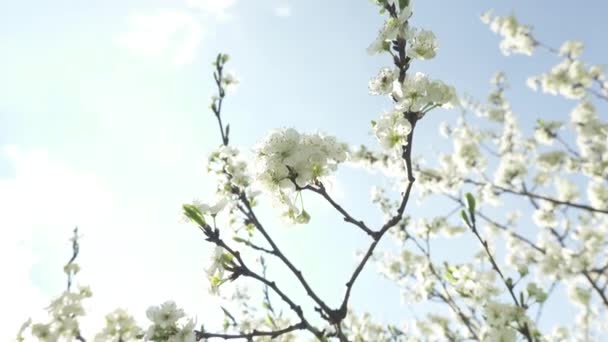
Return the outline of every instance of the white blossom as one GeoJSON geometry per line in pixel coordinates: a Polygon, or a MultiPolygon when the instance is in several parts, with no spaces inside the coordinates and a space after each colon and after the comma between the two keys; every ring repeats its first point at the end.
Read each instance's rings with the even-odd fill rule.
{"type": "Polygon", "coordinates": [[[584,44],[582,42],[578,41],[567,41],[562,44],[562,45],[559,50],[559,55],[564,56],[571,58],[579,58],[582,53],[584,48],[584,44]]]}
{"type": "Polygon", "coordinates": [[[136,323],[134,318],[123,309],[117,309],[105,316],[105,322],[106,324],[102,331],[95,336],[95,342],[107,342],[119,340],[126,341],[134,340],[143,334],[142,330],[136,323]]]}
{"type": "Polygon", "coordinates": [[[412,33],[412,37],[408,41],[409,44],[406,52],[407,56],[411,58],[425,60],[434,58],[436,54],[438,47],[438,43],[435,35],[432,31],[424,30],[417,30],[412,33]]]}
{"type": "Polygon", "coordinates": [[[390,17],[386,20],[375,41],[369,46],[367,50],[369,54],[374,54],[386,51],[389,43],[399,37],[405,39],[408,31],[408,21],[412,14],[411,8],[409,6],[402,9],[399,13],[397,18],[390,17]]]}
{"type": "Polygon", "coordinates": [[[369,82],[369,93],[372,95],[390,95],[393,91],[394,85],[397,80],[398,76],[398,70],[393,69],[389,68],[382,68],[377,76],[369,82]]]}
{"type": "Polygon", "coordinates": [[[391,111],[393,112],[384,113],[374,125],[373,127],[374,133],[383,148],[387,149],[391,149],[396,147],[400,148],[407,145],[407,139],[412,129],[410,122],[405,117],[404,113],[397,111],[391,111]]]}
{"type": "Polygon", "coordinates": [[[442,106],[448,108],[452,107],[456,104],[457,98],[456,93],[454,88],[439,81],[430,80],[425,74],[419,72],[413,75],[408,74],[400,87],[395,88],[393,94],[397,101],[396,108],[398,110],[414,112],[420,112],[432,106],[442,106]]]}
{"type": "Polygon", "coordinates": [[[481,16],[481,21],[490,26],[490,29],[494,32],[500,35],[503,39],[500,43],[500,49],[504,55],[509,55],[512,53],[516,53],[528,55],[532,55],[536,44],[531,34],[531,28],[528,26],[520,24],[514,15],[508,16],[493,16],[492,12],[488,11],[481,16]]]}
{"type": "Polygon", "coordinates": [[[310,217],[303,208],[298,208],[294,202],[299,192],[297,187],[302,188],[331,175],[337,169],[337,165],[346,161],[348,148],[345,144],[339,142],[333,137],[320,134],[301,134],[292,128],[273,131],[255,148],[257,169],[256,179],[268,192],[274,195],[275,200],[284,206],[284,215],[294,223],[307,223],[310,217]]]}
{"type": "Polygon", "coordinates": [[[152,306],[147,309],[146,314],[149,320],[156,326],[162,329],[166,329],[167,328],[175,325],[179,319],[185,316],[184,311],[178,308],[175,302],[171,301],[167,301],[159,306],[152,306]]]}

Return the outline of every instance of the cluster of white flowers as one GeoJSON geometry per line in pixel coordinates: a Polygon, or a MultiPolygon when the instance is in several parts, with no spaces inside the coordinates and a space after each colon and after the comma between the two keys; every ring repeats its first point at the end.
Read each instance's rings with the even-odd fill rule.
{"type": "Polygon", "coordinates": [[[557,199],[561,201],[569,202],[573,202],[577,200],[579,196],[579,192],[578,188],[575,183],[567,179],[557,177],[556,179],[554,176],[554,182],[557,194],[557,199]]]}
{"type": "Polygon", "coordinates": [[[508,16],[494,16],[492,11],[486,11],[481,17],[482,22],[490,26],[490,29],[494,32],[502,36],[503,39],[500,43],[500,49],[504,55],[509,55],[512,53],[516,53],[528,55],[532,55],[533,52],[536,45],[535,41],[531,34],[531,28],[528,26],[520,24],[514,15],[508,16]]]}
{"type": "Polygon", "coordinates": [[[554,66],[549,72],[538,76],[530,77],[527,82],[528,86],[534,90],[538,90],[539,84],[542,91],[554,95],[561,95],[570,99],[581,99],[587,93],[587,89],[591,86],[598,69],[586,67],[580,60],[564,59],[562,62],[554,66]]]}
{"type": "Polygon", "coordinates": [[[369,93],[372,95],[388,95],[392,94],[394,88],[398,86],[398,70],[385,67],[385,68],[380,69],[378,75],[369,82],[369,93]]]}
{"type": "Polygon", "coordinates": [[[447,85],[441,81],[429,79],[425,74],[418,72],[413,75],[408,74],[402,84],[393,89],[392,95],[396,101],[396,109],[403,111],[418,112],[425,112],[431,108],[440,106],[446,108],[450,108],[457,104],[457,97],[454,87],[447,85]]]}
{"type": "Polygon", "coordinates": [[[509,186],[520,184],[522,182],[528,171],[528,163],[522,155],[518,154],[507,154],[502,158],[494,176],[495,182],[497,185],[510,187],[509,186]]]}
{"type": "MultiPolygon", "coordinates": [[[[590,102],[585,100],[579,104],[572,110],[571,119],[577,134],[576,143],[582,157],[580,168],[583,173],[599,182],[608,177],[608,124],[599,120],[595,107],[590,102]]],[[[606,201],[602,206],[606,206],[606,201]]]]}
{"type": "Polygon", "coordinates": [[[95,336],[95,342],[126,341],[130,341],[140,339],[144,336],[144,332],[137,324],[134,318],[124,309],[116,309],[116,310],[106,315],[105,318],[106,325],[100,333],[95,336]]]}
{"type": "Polygon", "coordinates": [[[433,193],[444,193],[452,195],[456,195],[463,183],[463,176],[455,160],[452,155],[443,154],[439,156],[439,166],[437,169],[429,168],[424,168],[419,170],[417,180],[417,189],[421,198],[433,193]]]}
{"type": "Polygon", "coordinates": [[[450,108],[457,104],[458,99],[454,88],[445,84],[438,80],[432,80],[422,73],[417,73],[412,76],[408,74],[402,84],[398,80],[398,70],[387,68],[383,68],[376,77],[371,80],[369,84],[370,94],[375,95],[390,95],[396,102],[395,108],[399,111],[417,112],[423,114],[427,111],[433,108],[438,107],[450,108]]]}
{"type": "Polygon", "coordinates": [[[534,136],[537,142],[546,145],[552,145],[553,141],[557,135],[556,131],[564,126],[562,122],[556,121],[548,121],[538,120],[535,129],[535,134],[534,136]]]}
{"type": "Polygon", "coordinates": [[[234,147],[222,146],[219,149],[211,153],[209,157],[207,171],[215,175],[217,183],[217,194],[222,198],[234,198],[233,190],[236,188],[242,190],[247,189],[251,184],[252,180],[248,168],[247,162],[240,157],[240,151],[234,147]]]}
{"type": "Polygon", "coordinates": [[[532,217],[535,224],[540,227],[548,228],[552,228],[556,227],[558,223],[555,211],[555,206],[548,202],[542,202],[538,209],[534,211],[534,213],[532,217]]]}
{"type": "Polygon", "coordinates": [[[494,301],[489,301],[484,307],[484,315],[487,325],[483,327],[482,340],[487,341],[517,341],[516,329],[527,329],[532,337],[535,330],[533,322],[527,317],[524,309],[511,304],[506,304],[494,301]]]}
{"type": "Polygon", "coordinates": [[[225,252],[223,248],[219,246],[216,246],[212,254],[211,258],[211,262],[207,270],[207,274],[209,278],[211,287],[210,288],[210,292],[213,294],[219,294],[219,287],[230,278],[224,278],[225,271],[226,265],[233,263],[233,256],[225,252]]]}
{"type": "Polygon", "coordinates": [[[408,57],[415,59],[425,60],[434,58],[436,56],[436,52],[438,48],[438,43],[435,35],[432,31],[419,29],[410,29],[408,33],[408,47],[406,53],[408,57]]]}
{"type": "MultiPolygon", "coordinates": [[[[353,312],[349,312],[347,317],[344,323],[345,327],[345,332],[347,332],[349,337],[354,341],[371,341],[386,342],[391,341],[391,332],[387,330],[387,326],[372,321],[372,317],[369,313],[365,313],[360,317],[353,312]]],[[[399,330],[393,327],[393,331],[399,330]]]]}
{"type": "Polygon", "coordinates": [[[470,110],[480,117],[489,119],[489,120],[501,123],[505,122],[505,118],[511,111],[510,103],[506,99],[504,93],[507,86],[506,77],[503,72],[498,72],[491,78],[491,83],[494,87],[488,96],[488,103],[486,104],[475,102],[471,99],[465,99],[462,103],[463,107],[470,110]]]}
{"type": "Polygon", "coordinates": [[[578,242],[578,249],[577,253],[579,257],[587,263],[592,264],[594,260],[605,260],[608,250],[605,250],[607,242],[608,225],[606,227],[606,222],[598,221],[579,225],[574,232],[572,237],[574,241],[578,242]]]}
{"type": "Polygon", "coordinates": [[[338,164],[344,162],[347,158],[348,145],[340,143],[333,137],[320,134],[300,134],[295,129],[290,128],[273,131],[257,146],[256,151],[257,162],[260,167],[257,177],[269,190],[284,189],[295,190],[295,185],[303,187],[330,174],[336,170],[338,164]]]}
{"type": "Polygon", "coordinates": [[[496,277],[496,272],[492,269],[484,271],[475,269],[470,263],[456,266],[454,265],[446,266],[445,273],[448,281],[452,284],[454,289],[463,297],[475,303],[484,303],[489,299],[500,293],[500,292],[494,285],[496,277]]]}
{"type": "Polygon", "coordinates": [[[408,141],[408,135],[411,133],[412,127],[410,123],[405,117],[404,113],[399,111],[392,111],[381,115],[378,121],[373,121],[372,123],[375,136],[383,148],[387,149],[400,148],[407,145],[408,141]]]}
{"type": "Polygon", "coordinates": [[[565,279],[577,274],[583,270],[590,264],[586,256],[576,253],[573,249],[560,245],[551,234],[545,231],[540,231],[537,245],[545,250],[545,253],[541,255],[537,254],[537,258],[536,262],[544,276],[554,279],[565,279]]]}
{"type": "Polygon", "coordinates": [[[501,205],[501,200],[495,188],[490,184],[485,184],[480,188],[476,197],[479,201],[480,207],[485,204],[488,204],[496,207],[501,205]]]}
{"type": "Polygon", "coordinates": [[[31,319],[24,324],[17,338],[17,341],[26,341],[26,331],[29,327],[32,336],[40,341],[49,342],[59,341],[63,339],[70,341],[80,336],[80,328],[79,319],[85,316],[85,311],[82,302],[83,300],[92,296],[90,288],[82,285],[76,292],[72,291],[64,291],[60,296],[53,300],[47,310],[51,320],[47,323],[38,323],[32,324],[31,319]]]}
{"type": "Polygon", "coordinates": [[[547,292],[536,284],[537,283],[531,282],[526,286],[526,290],[528,294],[528,297],[534,300],[534,302],[539,303],[543,303],[547,300],[548,296],[547,292]]]}
{"type": "Polygon", "coordinates": [[[595,180],[590,181],[587,188],[587,196],[591,205],[597,208],[607,210],[608,208],[608,188],[605,183],[599,180],[595,180]]]}
{"type": "Polygon", "coordinates": [[[310,218],[305,210],[294,203],[297,196],[301,196],[299,189],[327,177],[336,170],[338,165],[347,159],[348,146],[337,141],[335,137],[327,136],[318,133],[314,134],[301,134],[294,129],[290,128],[272,131],[255,149],[257,170],[256,179],[266,189],[282,204],[286,206],[285,217],[295,223],[307,223],[310,218]]]}
{"type": "Polygon", "coordinates": [[[177,342],[195,342],[194,323],[192,320],[180,324],[180,320],[185,317],[184,311],[178,308],[175,302],[169,301],[157,306],[152,306],[147,309],[146,314],[148,318],[152,323],[147,330],[145,338],[150,341],[177,342]]]}
{"type": "Polygon", "coordinates": [[[389,17],[380,31],[376,39],[368,48],[368,53],[373,54],[388,51],[390,50],[390,46],[396,39],[404,39],[407,45],[406,55],[410,58],[415,59],[425,60],[434,58],[438,47],[438,43],[435,34],[431,31],[410,27],[408,21],[412,14],[411,6],[406,6],[400,10],[397,18],[389,17]]]}
{"type": "Polygon", "coordinates": [[[571,115],[571,121],[577,126],[585,126],[596,123],[597,119],[596,108],[591,102],[587,101],[582,101],[572,110],[571,115]]]}
{"type": "Polygon", "coordinates": [[[559,55],[567,57],[571,59],[575,59],[581,56],[584,49],[584,45],[582,42],[578,41],[567,41],[562,44],[562,45],[559,50],[559,55]]]}
{"type": "Polygon", "coordinates": [[[465,174],[474,170],[483,171],[486,165],[486,161],[480,150],[480,142],[481,138],[480,133],[475,131],[469,127],[464,125],[454,128],[452,131],[451,137],[453,141],[454,149],[454,153],[452,156],[459,169],[459,173],[465,174]]]}
{"type": "Polygon", "coordinates": [[[225,208],[229,201],[225,198],[222,198],[218,200],[213,204],[209,204],[200,202],[201,201],[195,200],[193,201],[193,205],[199,210],[202,215],[206,215],[215,216],[221,211],[225,208]]]}
{"type": "Polygon", "coordinates": [[[419,302],[428,299],[430,293],[433,289],[435,285],[435,279],[430,268],[430,264],[426,257],[422,255],[412,253],[404,248],[399,255],[385,254],[379,266],[381,273],[386,277],[396,282],[400,287],[401,293],[403,300],[409,303],[419,302]]]}
{"type": "Polygon", "coordinates": [[[422,218],[413,222],[410,226],[413,233],[420,237],[427,237],[425,236],[434,237],[438,236],[453,237],[459,235],[466,231],[466,228],[461,225],[451,224],[446,217],[440,216],[432,219],[422,218]]]}
{"type": "Polygon", "coordinates": [[[536,260],[541,257],[538,251],[533,248],[511,234],[506,235],[506,248],[505,263],[509,268],[513,269],[523,276],[529,274],[529,266],[536,260]]]}
{"type": "Polygon", "coordinates": [[[390,43],[400,37],[403,39],[407,38],[408,22],[412,14],[412,9],[408,6],[400,10],[397,18],[390,17],[386,20],[375,41],[367,49],[368,53],[374,54],[390,50],[390,43]]]}
{"type": "Polygon", "coordinates": [[[421,320],[419,319],[415,320],[414,326],[408,331],[408,335],[412,335],[411,341],[420,341],[424,340],[429,341],[441,341],[447,336],[453,337],[456,340],[465,340],[464,336],[458,336],[461,335],[458,331],[451,330],[449,327],[451,322],[458,320],[457,316],[447,317],[436,314],[427,314],[426,320],[421,320]]]}
{"type": "Polygon", "coordinates": [[[521,152],[522,144],[522,135],[517,123],[517,121],[514,113],[510,111],[505,111],[503,119],[504,124],[502,133],[500,137],[499,144],[499,153],[504,155],[505,154],[512,154],[516,153],[521,152]]]}
{"type": "Polygon", "coordinates": [[[239,84],[239,80],[236,75],[236,73],[230,71],[223,74],[222,77],[221,83],[222,87],[228,91],[234,91],[238,85],[239,84]]]}

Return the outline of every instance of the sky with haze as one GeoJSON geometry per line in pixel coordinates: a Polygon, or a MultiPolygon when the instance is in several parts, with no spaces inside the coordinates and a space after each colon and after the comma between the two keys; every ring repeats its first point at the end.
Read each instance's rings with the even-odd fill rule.
{"type": "MultiPolygon", "coordinates": [[[[232,55],[227,68],[236,72],[242,84],[227,99],[223,114],[231,126],[231,143],[247,151],[272,128],[293,127],[305,132],[324,131],[349,144],[378,146],[370,134],[370,122],[391,106],[390,100],[367,95],[367,81],[391,61],[385,56],[369,56],[365,50],[374,39],[383,19],[369,0],[194,0],[18,1],[0,0],[0,263],[5,275],[0,296],[0,341],[13,337],[18,325],[66,286],[62,267],[70,255],[69,237],[74,226],[80,226],[82,249],[79,263],[83,269],[81,282],[91,285],[96,316],[124,306],[143,313],[146,307],[172,298],[201,322],[217,322],[221,314],[215,299],[207,294],[205,273],[210,247],[194,226],[180,222],[180,204],[212,194],[213,186],[205,175],[206,155],[221,142],[216,123],[208,107],[214,88],[211,63],[219,51],[232,55]]],[[[601,1],[416,0],[412,25],[433,30],[441,45],[436,60],[415,62],[411,68],[455,86],[459,94],[484,99],[490,88],[489,80],[496,71],[506,71],[511,87],[507,94],[528,133],[536,117],[565,118],[576,103],[530,91],[525,85],[526,77],[546,71],[558,59],[541,51],[533,57],[502,55],[498,48],[499,38],[480,22],[479,15],[492,7],[500,16],[515,13],[521,22],[534,25],[535,36],[553,47],[570,38],[586,42],[584,59],[590,63],[608,63],[605,39],[608,6],[601,1]]],[[[356,260],[355,251],[367,247],[367,238],[344,223],[326,204],[311,196],[305,203],[313,215],[311,226],[284,227],[270,210],[263,211],[278,242],[328,303],[337,305],[356,260]]],[[[412,313],[399,302],[399,288],[377,275],[374,265],[369,265],[352,293],[355,311],[371,311],[379,320],[396,322],[412,313]]],[[[369,186],[382,183],[381,177],[345,167],[333,185],[334,196],[367,221],[379,225],[381,215],[369,201],[369,186]]],[[[456,121],[458,110],[431,112],[418,128],[415,154],[432,156],[447,145],[436,130],[441,121],[456,121]]],[[[285,270],[276,269],[276,280],[298,298],[305,298],[285,270]]],[[[420,204],[412,208],[428,214],[431,209],[420,204]]],[[[380,248],[392,248],[389,240],[380,248]]],[[[316,315],[308,303],[309,316],[316,315]]]]}

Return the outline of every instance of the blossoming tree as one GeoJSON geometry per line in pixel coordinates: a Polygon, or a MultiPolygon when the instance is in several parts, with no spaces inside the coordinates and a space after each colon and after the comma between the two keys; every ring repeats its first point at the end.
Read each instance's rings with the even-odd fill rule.
{"type": "Polygon", "coordinates": [[[227,284],[245,281],[263,286],[263,308],[250,308],[245,293],[237,289],[231,298],[243,308],[238,314],[224,309],[224,327],[208,327],[191,319],[171,301],[147,309],[148,323],[138,322],[123,308],[106,315],[105,328],[90,337],[78,323],[85,313],[81,302],[92,295],[88,287],[73,288],[73,279],[80,267],[75,263],[79,250],[77,229],[73,238],[73,255],[64,268],[68,278],[66,291],[50,303],[47,322],[26,322],[18,333],[18,341],[197,341],[211,339],[277,340],[402,341],[419,340],[550,341],[602,339],[608,329],[608,124],[596,113],[596,103],[608,101],[608,84],[602,67],[581,61],[583,44],[568,40],[558,49],[545,45],[533,35],[530,27],[519,23],[514,16],[482,15],[482,21],[501,37],[500,48],[503,53],[531,55],[542,48],[562,60],[545,74],[529,78],[529,88],[576,101],[568,121],[538,120],[532,137],[524,136],[508,100],[506,75],[499,73],[492,80],[493,87],[486,103],[457,97],[454,87],[410,69],[437,54],[438,43],[433,32],[411,26],[413,10],[408,0],[374,0],[386,22],[367,52],[390,57],[390,66],[385,67],[369,82],[369,94],[387,97],[393,108],[371,123],[380,146],[352,148],[322,133],[303,133],[291,128],[273,131],[255,147],[252,161],[230,145],[230,128],[222,108],[228,92],[239,81],[224,70],[229,55],[219,54],[213,65],[218,94],[212,97],[210,108],[219,127],[221,146],[208,157],[208,172],[216,178],[217,202],[184,204],[184,213],[214,250],[208,273],[211,291],[219,294],[227,284]],[[272,237],[255,208],[270,201],[287,223],[306,225],[313,214],[304,209],[302,197],[305,192],[329,204],[355,234],[364,234],[370,242],[355,265],[336,307],[319,295],[294,262],[272,237]],[[350,309],[353,289],[363,269],[375,260],[384,276],[397,283],[408,303],[440,303],[438,308],[404,326],[377,323],[367,314],[358,315],[350,309]],[[381,171],[395,186],[389,189],[375,188],[371,198],[384,214],[382,226],[368,224],[333,198],[326,181],[345,162],[381,171]],[[453,144],[453,150],[429,162],[415,155],[416,129],[434,108],[460,108],[462,115],[455,125],[442,124],[441,133],[453,144]],[[538,323],[545,303],[553,295],[578,307],[577,317],[571,326],[551,325],[542,329],[538,323]],[[266,270],[266,259],[274,259],[290,272],[316,309],[308,313],[266,270]],[[469,238],[478,249],[468,261],[439,257],[431,252],[433,244],[440,238],[469,238]],[[421,200],[440,198],[453,203],[455,210],[423,218],[407,211],[415,195],[421,200]],[[401,245],[398,251],[379,253],[377,243],[391,237],[401,245]],[[513,214],[502,220],[509,207],[529,207],[530,219],[513,214]],[[567,294],[556,292],[561,287],[567,294]]]}

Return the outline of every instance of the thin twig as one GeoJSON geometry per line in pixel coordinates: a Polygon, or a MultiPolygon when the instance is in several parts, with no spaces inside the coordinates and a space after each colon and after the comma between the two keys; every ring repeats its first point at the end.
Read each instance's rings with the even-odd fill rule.
{"type": "Polygon", "coordinates": [[[353,224],[362,230],[370,236],[374,236],[374,232],[361,220],[358,220],[354,218],[345,210],[337,203],[331,197],[327,192],[323,184],[318,182],[316,187],[309,184],[300,189],[309,190],[316,193],[320,195],[328,201],[339,213],[343,215],[345,221],[353,224]]]}

